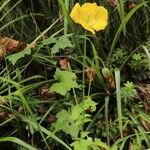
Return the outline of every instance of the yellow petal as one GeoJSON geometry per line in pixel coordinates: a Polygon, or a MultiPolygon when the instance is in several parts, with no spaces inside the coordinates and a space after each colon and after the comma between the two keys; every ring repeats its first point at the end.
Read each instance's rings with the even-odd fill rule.
{"type": "Polygon", "coordinates": [[[76,23],[80,24],[83,27],[87,30],[88,30],[94,34],[95,34],[95,31],[103,30],[106,27],[108,18],[108,13],[107,11],[104,7],[100,6],[96,6],[98,5],[95,3],[86,3],[81,6],[80,7],[79,3],[76,3],[76,4],[72,10],[70,16],[75,22],[76,23]]]}
{"type": "Polygon", "coordinates": [[[94,21],[92,25],[91,23],[92,28],[97,31],[99,31],[105,29],[105,28],[107,24],[107,22],[103,20],[102,20],[98,22],[96,20],[95,24],[94,21]]]}
{"type": "Polygon", "coordinates": [[[98,6],[96,12],[95,16],[93,18],[89,23],[91,25],[94,30],[99,31],[105,29],[106,25],[107,25],[108,17],[108,12],[104,7],[100,6],[98,6]]]}
{"type": "Polygon", "coordinates": [[[96,11],[96,15],[94,17],[95,20],[100,20],[98,19],[103,20],[107,21],[108,19],[108,13],[107,9],[106,9],[102,6],[98,6],[96,11]]]}
{"type": "Polygon", "coordinates": [[[95,13],[95,11],[97,8],[97,4],[95,3],[86,3],[84,4],[83,4],[81,8],[82,12],[86,14],[86,16],[90,17],[91,19],[95,13]]]}
{"type": "Polygon", "coordinates": [[[70,16],[75,22],[76,23],[80,23],[81,17],[80,16],[81,12],[81,8],[79,4],[80,3],[76,3],[76,4],[73,8],[70,14],[70,16]]]}
{"type": "Polygon", "coordinates": [[[89,24],[85,21],[87,16],[82,10],[81,12],[81,8],[79,4],[80,3],[76,3],[76,4],[72,10],[70,14],[70,16],[75,22],[76,23],[77,23],[81,25],[82,25],[82,27],[86,28],[84,29],[91,31],[94,35],[95,33],[93,28],[89,26],[89,24]]]}
{"type": "Polygon", "coordinates": [[[91,26],[85,22],[84,21],[80,21],[80,23],[86,30],[91,31],[94,35],[95,33],[94,28],[91,27],[93,26],[91,26]]]}

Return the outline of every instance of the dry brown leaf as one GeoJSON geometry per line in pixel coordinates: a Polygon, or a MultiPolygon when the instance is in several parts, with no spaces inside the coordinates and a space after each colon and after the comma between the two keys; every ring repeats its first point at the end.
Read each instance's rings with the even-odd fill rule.
{"type": "Polygon", "coordinates": [[[2,38],[1,36],[0,41],[0,45],[2,45],[5,49],[6,51],[11,53],[19,44],[19,41],[17,41],[13,39],[6,37],[2,38]]]}
{"type": "Polygon", "coordinates": [[[6,100],[2,97],[0,95],[0,105],[2,105],[6,103],[8,101],[6,100]]]}
{"type": "Polygon", "coordinates": [[[142,119],[140,121],[144,127],[147,131],[150,131],[150,124],[146,121],[142,119]]]}
{"type": "Polygon", "coordinates": [[[48,99],[52,99],[56,97],[56,96],[54,92],[51,92],[49,88],[45,86],[43,86],[39,88],[39,93],[40,97],[44,99],[44,100],[48,99]]]}
{"type": "Polygon", "coordinates": [[[43,114],[47,112],[47,108],[44,106],[38,106],[40,107],[36,110],[40,113],[43,114]]]}
{"type": "Polygon", "coordinates": [[[6,53],[5,48],[4,47],[0,47],[0,60],[3,59],[6,53]]]}
{"type": "Polygon", "coordinates": [[[1,111],[0,114],[0,118],[5,117],[6,116],[6,112],[5,111],[1,111]]]}
{"type": "Polygon", "coordinates": [[[48,120],[51,124],[52,123],[56,121],[56,119],[55,115],[52,115],[52,114],[48,116],[48,120]]]}
{"type": "Polygon", "coordinates": [[[4,50],[8,53],[17,52],[23,50],[26,46],[26,44],[24,43],[22,43],[18,41],[11,38],[5,37],[0,37],[0,45],[6,49],[4,50]]]}
{"type": "Polygon", "coordinates": [[[60,68],[64,70],[67,70],[68,68],[69,61],[68,58],[61,58],[59,61],[60,68]]]}
{"type": "Polygon", "coordinates": [[[146,111],[150,114],[150,89],[149,84],[139,84],[135,86],[137,87],[136,88],[138,93],[138,98],[137,96],[138,100],[142,101],[146,111]]]}
{"type": "Polygon", "coordinates": [[[24,108],[23,107],[19,107],[18,110],[19,113],[23,113],[24,112],[24,108]]]}
{"type": "Polygon", "coordinates": [[[49,89],[47,87],[43,86],[39,88],[39,95],[44,98],[46,97],[47,98],[48,97],[48,93],[49,89]]]}
{"type": "Polygon", "coordinates": [[[127,9],[130,10],[134,8],[135,6],[136,8],[136,4],[132,2],[127,2],[127,9]]]}

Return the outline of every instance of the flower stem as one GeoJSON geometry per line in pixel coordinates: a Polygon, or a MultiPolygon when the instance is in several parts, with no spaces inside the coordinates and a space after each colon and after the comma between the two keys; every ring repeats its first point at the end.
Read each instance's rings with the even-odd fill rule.
{"type": "MultiPolygon", "coordinates": [[[[85,92],[85,64],[86,50],[86,46],[87,42],[86,44],[86,38],[84,38],[84,48],[83,61],[83,72],[82,77],[83,91],[83,98],[84,100],[85,92]]],[[[85,37],[86,35],[86,30],[85,32],[85,37]]]]}

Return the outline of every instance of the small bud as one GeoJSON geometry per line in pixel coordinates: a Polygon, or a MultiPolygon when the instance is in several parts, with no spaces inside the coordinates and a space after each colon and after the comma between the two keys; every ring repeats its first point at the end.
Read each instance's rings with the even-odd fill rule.
{"type": "Polygon", "coordinates": [[[106,78],[110,76],[111,74],[110,70],[107,68],[103,68],[102,71],[103,76],[106,78]]]}

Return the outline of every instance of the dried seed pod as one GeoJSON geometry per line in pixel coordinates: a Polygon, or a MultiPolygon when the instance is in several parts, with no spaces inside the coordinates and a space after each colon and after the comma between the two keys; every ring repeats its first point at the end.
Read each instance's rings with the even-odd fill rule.
{"type": "Polygon", "coordinates": [[[113,75],[111,75],[107,77],[106,80],[107,84],[109,89],[114,90],[116,87],[115,80],[113,75]]]}
{"type": "Polygon", "coordinates": [[[104,77],[106,80],[107,85],[109,89],[115,89],[116,85],[115,84],[115,80],[113,75],[111,71],[107,68],[103,68],[102,71],[102,73],[104,77]]]}
{"type": "Polygon", "coordinates": [[[44,98],[47,98],[48,97],[48,93],[49,89],[47,87],[43,86],[39,88],[39,95],[44,98]]]}
{"type": "Polygon", "coordinates": [[[86,71],[86,77],[89,82],[92,82],[94,80],[96,72],[95,71],[93,68],[87,68],[86,71]]]}
{"type": "Polygon", "coordinates": [[[40,97],[46,100],[47,99],[52,99],[56,97],[55,93],[50,91],[50,89],[48,87],[44,86],[43,86],[39,88],[39,93],[40,97]]]}

